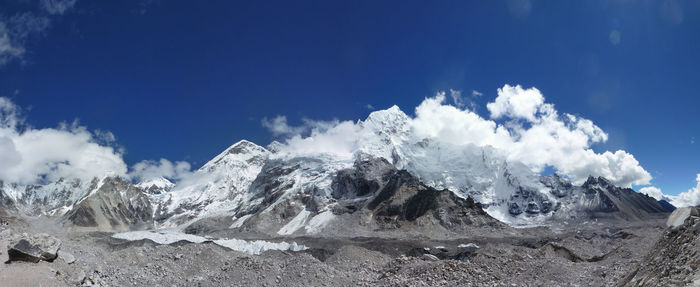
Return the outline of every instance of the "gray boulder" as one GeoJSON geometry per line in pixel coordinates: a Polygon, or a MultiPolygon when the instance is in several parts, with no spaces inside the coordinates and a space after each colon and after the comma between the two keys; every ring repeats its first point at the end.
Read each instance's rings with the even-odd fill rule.
{"type": "Polygon", "coordinates": [[[24,233],[8,244],[8,255],[10,261],[25,261],[37,263],[41,260],[49,261],[50,262],[57,258],[59,249],[61,244],[60,240],[52,236],[45,234],[33,234],[29,235],[24,233]]]}
{"type": "Polygon", "coordinates": [[[683,225],[686,219],[692,216],[700,216],[700,212],[699,212],[698,208],[692,207],[685,207],[681,208],[678,208],[672,212],[667,221],[667,227],[675,228],[683,225]]]}
{"type": "Polygon", "coordinates": [[[60,257],[65,263],[70,264],[74,263],[75,261],[75,257],[71,254],[64,251],[58,251],[58,257],[60,257]]]}

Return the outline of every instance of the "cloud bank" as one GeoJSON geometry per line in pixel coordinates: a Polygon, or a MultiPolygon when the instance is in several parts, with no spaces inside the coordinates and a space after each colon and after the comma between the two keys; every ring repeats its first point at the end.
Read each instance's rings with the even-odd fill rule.
{"type": "Polygon", "coordinates": [[[93,177],[116,176],[137,180],[147,180],[159,177],[165,177],[172,180],[179,180],[190,174],[191,167],[189,163],[182,161],[172,162],[166,159],[155,161],[142,161],[133,165],[129,170],[123,159],[123,150],[115,146],[116,138],[111,132],[98,130],[91,131],[75,122],[70,124],[62,123],[55,128],[34,128],[26,124],[20,108],[7,98],[0,97],[0,181],[24,185],[48,183],[63,178],[77,178],[90,181],[93,177]]]}
{"type": "MultiPolygon", "coordinates": [[[[88,180],[94,177],[100,177],[106,175],[125,175],[127,171],[127,166],[122,159],[122,154],[113,147],[99,144],[97,135],[76,123],[70,124],[62,123],[56,128],[35,129],[27,125],[22,117],[20,108],[6,98],[0,98],[0,180],[7,182],[26,184],[33,184],[53,181],[63,178],[79,178],[88,180]]],[[[106,136],[103,131],[102,137],[114,136],[110,133],[106,136]]]]}
{"type": "Polygon", "coordinates": [[[696,186],[684,192],[679,193],[678,195],[668,195],[663,193],[662,190],[654,186],[644,187],[640,189],[640,192],[648,195],[658,200],[663,199],[669,201],[673,205],[677,207],[696,206],[700,205],[700,174],[697,174],[696,179],[696,186]]]}
{"type": "MultiPolygon", "coordinates": [[[[592,145],[607,141],[608,135],[591,121],[571,114],[559,114],[553,104],[547,103],[541,92],[535,88],[524,89],[520,86],[506,85],[497,91],[498,95],[494,101],[487,104],[490,118],[484,118],[472,110],[462,108],[454,98],[457,94],[453,90],[449,93],[456,105],[446,104],[446,93],[442,92],[431,98],[427,98],[416,108],[414,117],[407,117],[407,130],[416,140],[427,139],[457,145],[473,144],[479,146],[491,146],[501,151],[509,160],[522,162],[538,173],[549,166],[580,184],[590,175],[606,177],[619,186],[648,185],[652,177],[639,163],[633,155],[621,150],[597,153],[591,149],[592,145]]],[[[349,121],[338,122],[334,126],[323,129],[312,130],[308,136],[296,133],[298,127],[289,127],[285,119],[278,125],[262,124],[276,135],[286,134],[288,138],[286,142],[287,147],[302,152],[329,153],[344,156],[352,155],[370,136],[362,124],[349,121]]]]}
{"type": "Polygon", "coordinates": [[[668,196],[672,199],[671,203],[677,207],[692,206],[696,206],[700,205],[700,174],[697,174],[696,179],[696,186],[692,188],[685,192],[683,192],[676,196],[668,196]]]}

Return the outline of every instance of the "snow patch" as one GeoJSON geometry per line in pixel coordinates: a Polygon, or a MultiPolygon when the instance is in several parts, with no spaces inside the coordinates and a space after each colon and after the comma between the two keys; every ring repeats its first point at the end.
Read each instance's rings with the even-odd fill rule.
{"type": "Polygon", "coordinates": [[[476,248],[476,249],[480,248],[477,244],[473,243],[469,243],[467,244],[462,244],[458,245],[458,248],[476,248]]]}
{"type": "Polygon", "coordinates": [[[201,243],[211,241],[207,238],[195,235],[187,234],[172,230],[159,230],[155,231],[134,231],[114,234],[112,237],[125,240],[132,241],[147,239],[159,244],[171,244],[180,241],[185,241],[193,243],[201,243]]]}
{"type": "Polygon", "coordinates": [[[233,250],[243,252],[249,254],[258,255],[268,250],[278,250],[301,251],[309,248],[303,245],[299,245],[295,242],[290,243],[284,242],[271,242],[260,240],[253,241],[249,241],[237,239],[221,239],[219,240],[214,240],[214,244],[215,243],[221,246],[226,247],[233,250]]]}
{"type": "Polygon", "coordinates": [[[169,229],[163,230],[135,231],[113,234],[112,238],[122,239],[130,241],[134,241],[147,239],[159,244],[170,244],[181,241],[185,241],[193,243],[197,243],[212,242],[223,247],[253,255],[258,255],[268,250],[278,250],[301,251],[309,248],[303,245],[299,245],[295,242],[288,243],[286,242],[272,242],[260,240],[249,241],[238,239],[230,239],[226,238],[220,239],[212,239],[205,237],[182,233],[178,231],[169,229]]]}
{"type": "Polygon", "coordinates": [[[304,209],[288,223],[280,229],[277,233],[280,235],[290,235],[294,233],[295,231],[304,226],[304,224],[311,213],[312,212],[305,210],[307,209],[304,209]]]}
{"type": "Polygon", "coordinates": [[[327,225],[334,220],[335,216],[330,210],[325,210],[327,211],[322,212],[311,218],[305,228],[306,232],[310,234],[314,234],[318,233],[327,225]]]}

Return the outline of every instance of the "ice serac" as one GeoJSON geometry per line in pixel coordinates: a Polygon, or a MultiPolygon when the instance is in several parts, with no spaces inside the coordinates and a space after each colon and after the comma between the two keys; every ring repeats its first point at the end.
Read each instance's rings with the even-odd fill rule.
{"type": "Polygon", "coordinates": [[[147,195],[139,188],[124,179],[117,177],[104,177],[99,183],[85,198],[76,203],[74,207],[67,213],[63,217],[64,220],[76,227],[87,230],[108,231],[126,231],[136,229],[144,229],[153,227],[153,212],[151,204],[147,195]]]}

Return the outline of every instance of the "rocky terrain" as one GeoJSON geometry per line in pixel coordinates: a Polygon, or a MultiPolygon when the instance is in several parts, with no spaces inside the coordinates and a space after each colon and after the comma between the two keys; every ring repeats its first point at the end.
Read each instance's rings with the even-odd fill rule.
{"type": "MultiPolygon", "coordinates": [[[[518,229],[490,234],[467,234],[447,240],[432,240],[429,236],[397,238],[362,237],[346,238],[296,237],[292,239],[310,248],[298,252],[272,250],[256,255],[236,251],[211,243],[191,243],[184,241],[167,244],[157,244],[149,240],[128,241],[116,239],[103,232],[66,232],[58,228],[47,227],[43,220],[20,220],[4,225],[0,234],[0,243],[6,245],[24,232],[35,233],[40,231],[51,233],[62,241],[57,258],[51,262],[42,261],[38,263],[15,261],[0,265],[0,280],[11,286],[87,286],[91,285],[112,286],[339,286],[613,286],[618,284],[646,260],[643,250],[650,250],[659,236],[664,233],[661,221],[615,226],[610,222],[590,222],[575,229],[555,232],[545,227],[518,229]]],[[[3,261],[9,260],[9,254],[3,251],[3,261]]],[[[647,283],[643,286],[662,286],[647,283]]]]}
{"type": "Polygon", "coordinates": [[[626,278],[620,283],[628,286],[681,286],[685,285],[700,286],[700,208],[687,207],[675,210],[667,222],[668,229],[664,231],[661,237],[637,268],[626,278]]]}

